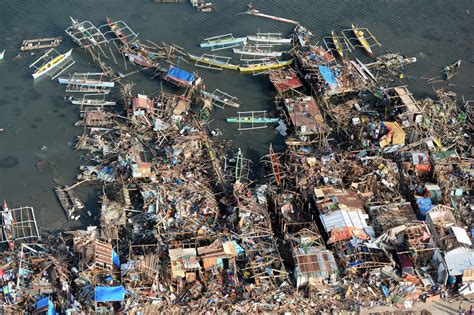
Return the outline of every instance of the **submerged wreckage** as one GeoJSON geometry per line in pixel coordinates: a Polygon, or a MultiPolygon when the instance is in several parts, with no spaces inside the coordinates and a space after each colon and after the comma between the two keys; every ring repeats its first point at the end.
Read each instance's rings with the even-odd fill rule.
{"type": "MultiPolygon", "coordinates": [[[[96,226],[40,236],[32,207],[11,209],[5,204],[2,212],[1,263],[2,307],[6,312],[65,313],[123,312],[128,313],[185,312],[299,312],[303,309],[325,312],[333,310],[359,311],[363,308],[384,305],[410,309],[413,303],[447,297],[472,297],[474,293],[474,251],[472,245],[473,174],[472,103],[459,104],[455,94],[438,88],[435,99],[416,100],[407,87],[392,84],[405,67],[417,59],[391,53],[375,57],[374,62],[365,64],[350,54],[357,46],[374,57],[380,44],[368,29],[355,26],[325,38],[326,49],[311,42],[313,34],[295,21],[269,16],[250,6],[247,14],[298,25],[292,39],[265,32],[240,38],[230,34],[206,38],[200,47],[218,50],[240,47],[249,41],[271,44],[294,44],[283,59],[262,59],[240,65],[230,63],[231,58],[212,55],[192,55],[175,45],[144,45],[125,22],[109,20],[101,26],[74,20],[65,32],[90,55],[102,72],[58,77],[59,83],[66,85],[67,99],[80,106],[81,119],[75,124],[83,130],[74,147],[85,157],[75,184],[54,189],[68,219],[76,219],[90,213],[75,192],[76,186],[90,184],[100,187],[100,209],[96,226]],[[268,180],[257,185],[249,180],[249,162],[238,149],[215,140],[209,119],[214,108],[240,107],[239,99],[216,88],[212,93],[205,90],[204,79],[191,70],[180,69],[171,61],[178,55],[192,59],[196,66],[266,75],[275,89],[276,116],[267,117],[265,111],[240,112],[227,120],[239,124],[239,131],[278,125],[277,129],[285,136],[286,151],[275,152],[272,144],[260,163],[266,167],[268,180]],[[135,94],[127,76],[143,70],[182,90],[180,95],[162,91],[156,95],[135,94]],[[130,66],[138,69],[122,74],[130,66]],[[125,61],[121,69],[117,60],[125,61]]],[[[64,63],[69,55],[49,50],[34,74],[56,77],[73,63],[64,63]]],[[[459,67],[460,63],[445,68],[448,79],[459,67]]],[[[241,54],[245,49],[260,50],[257,45],[235,49],[241,54]]],[[[60,43],[57,39],[44,47],[60,43]]]]}

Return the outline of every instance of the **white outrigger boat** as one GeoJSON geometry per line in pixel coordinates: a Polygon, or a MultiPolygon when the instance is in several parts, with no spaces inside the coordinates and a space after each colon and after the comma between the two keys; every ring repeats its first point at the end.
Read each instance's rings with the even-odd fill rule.
{"type": "Polygon", "coordinates": [[[115,106],[117,103],[114,101],[110,101],[98,99],[73,99],[75,98],[71,99],[71,103],[75,105],[94,106],[115,106]]]}
{"type": "Polygon", "coordinates": [[[60,84],[72,85],[79,86],[97,87],[106,88],[112,88],[115,86],[115,82],[111,81],[103,81],[102,78],[105,75],[102,73],[75,73],[72,77],[68,78],[63,78],[59,77],[58,80],[60,84]]]}
{"type": "Polygon", "coordinates": [[[83,24],[71,17],[70,18],[72,23],[72,27],[78,31],[84,34],[84,35],[91,44],[95,46],[99,44],[98,43],[97,41],[91,33],[83,24]]]}
{"type": "MultiPolygon", "coordinates": [[[[32,75],[34,79],[36,79],[53,70],[54,69],[58,69],[60,65],[64,63],[72,53],[72,49],[67,52],[63,54],[58,54],[57,56],[53,57],[48,61],[44,62],[41,66],[37,67],[35,72],[32,75]]],[[[54,49],[51,49],[41,57],[34,62],[30,67],[36,67],[36,64],[41,60],[48,60],[46,59],[52,51],[54,51],[57,53],[54,49]]],[[[66,68],[60,69],[60,73],[57,74],[54,78],[61,73],[71,66],[75,62],[71,62],[66,68]]]]}
{"type": "Polygon", "coordinates": [[[272,45],[254,45],[256,46],[248,45],[250,46],[245,46],[241,48],[233,48],[233,52],[236,54],[251,56],[268,57],[278,57],[282,56],[283,52],[281,51],[271,51],[271,49],[272,45]]]}
{"type": "Polygon", "coordinates": [[[288,38],[282,38],[282,34],[280,33],[258,33],[255,35],[251,35],[247,36],[248,41],[277,45],[287,45],[291,44],[292,39],[288,38]]]}

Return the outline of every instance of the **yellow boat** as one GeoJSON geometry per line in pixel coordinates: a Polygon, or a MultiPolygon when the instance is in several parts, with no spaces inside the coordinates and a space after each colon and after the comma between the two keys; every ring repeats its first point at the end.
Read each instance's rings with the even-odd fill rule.
{"type": "Polygon", "coordinates": [[[240,66],[239,69],[241,73],[247,73],[265,71],[265,70],[281,68],[292,64],[293,63],[293,59],[289,59],[291,60],[281,61],[275,61],[267,63],[261,63],[245,66],[240,66]]]}
{"type": "Polygon", "coordinates": [[[351,24],[352,28],[353,31],[357,39],[360,43],[361,44],[363,49],[370,55],[373,55],[370,45],[366,39],[365,36],[364,32],[360,29],[351,24]]]}
{"type": "Polygon", "coordinates": [[[187,54],[189,58],[194,61],[198,61],[205,64],[216,67],[216,68],[220,68],[232,70],[237,70],[239,69],[239,65],[230,64],[225,62],[206,57],[202,56],[198,56],[190,54],[187,54]]]}
{"type": "Polygon", "coordinates": [[[344,56],[343,53],[343,48],[338,37],[337,36],[334,31],[331,31],[331,36],[333,43],[334,46],[339,55],[342,57],[344,56]]]}
{"type": "Polygon", "coordinates": [[[50,61],[38,68],[32,75],[35,80],[37,78],[48,72],[60,64],[71,55],[72,51],[72,49],[65,54],[61,54],[57,56],[50,61]]]}

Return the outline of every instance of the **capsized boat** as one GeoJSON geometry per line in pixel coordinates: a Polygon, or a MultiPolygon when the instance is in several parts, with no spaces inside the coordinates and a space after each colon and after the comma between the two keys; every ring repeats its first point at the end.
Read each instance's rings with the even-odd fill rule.
{"type": "Polygon", "coordinates": [[[74,18],[70,17],[73,27],[80,32],[84,34],[91,44],[96,46],[98,43],[90,32],[80,23],[76,20],[74,18]]]}
{"type": "Polygon", "coordinates": [[[343,52],[343,48],[341,43],[338,37],[334,31],[331,31],[331,36],[333,43],[334,47],[339,55],[342,57],[344,56],[343,52]]]}
{"type": "Polygon", "coordinates": [[[279,60],[275,61],[265,62],[254,64],[247,65],[239,67],[240,72],[244,73],[248,73],[259,72],[267,70],[281,68],[292,64],[293,60],[294,59],[288,59],[290,60],[283,61],[279,61],[279,60]]]}
{"type": "Polygon", "coordinates": [[[241,123],[258,124],[277,123],[279,120],[279,118],[256,117],[231,117],[226,119],[227,122],[234,123],[241,123]]]}
{"type": "Polygon", "coordinates": [[[61,54],[55,57],[51,60],[40,67],[32,74],[33,78],[36,79],[40,77],[58,66],[66,60],[72,53],[72,49],[65,53],[66,54],[61,54]]]}
{"type": "Polygon", "coordinates": [[[373,54],[373,52],[370,45],[365,37],[365,32],[351,24],[352,29],[357,39],[360,43],[362,47],[367,53],[368,54],[372,56],[373,54]]]}
{"type": "Polygon", "coordinates": [[[247,37],[249,41],[278,45],[287,45],[291,44],[291,38],[283,38],[281,37],[281,33],[258,33],[255,35],[251,35],[247,36],[247,37]]]}

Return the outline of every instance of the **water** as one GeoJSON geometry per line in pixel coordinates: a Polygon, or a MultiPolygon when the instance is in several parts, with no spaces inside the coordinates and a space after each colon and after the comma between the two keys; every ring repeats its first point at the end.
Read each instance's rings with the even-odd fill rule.
{"type": "MultiPolygon", "coordinates": [[[[0,65],[0,127],[5,129],[0,135],[0,199],[7,199],[11,206],[30,205],[35,208],[39,225],[44,231],[85,223],[84,219],[72,223],[67,221],[53,191],[54,186],[73,183],[81,157],[71,148],[81,130],[73,126],[78,117],[78,109],[63,100],[64,86],[46,79],[34,84],[29,67],[36,57],[25,55],[21,60],[12,60],[18,53],[22,39],[30,38],[63,36],[64,40],[59,50],[64,52],[75,46],[63,31],[70,25],[69,16],[82,20],[89,20],[97,26],[105,23],[105,17],[124,20],[140,35],[140,39],[178,44],[196,55],[203,52],[197,45],[202,38],[233,32],[236,37],[261,31],[290,33],[292,25],[250,16],[236,14],[245,10],[246,1],[214,0],[219,10],[214,13],[198,13],[188,4],[156,4],[151,0],[83,0],[79,1],[57,0],[3,0],[0,15],[0,50],[7,49],[5,60],[0,65]]],[[[472,0],[447,1],[443,0],[337,1],[301,0],[252,1],[262,12],[297,20],[313,31],[319,41],[332,30],[341,30],[353,23],[369,28],[384,46],[376,52],[386,49],[419,58],[417,63],[406,68],[406,73],[414,78],[404,80],[416,97],[432,96],[433,86],[420,79],[438,76],[442,65],[463,59],[462,69],[452,81],[451,89],[468,98],[473,95],[473,38],[472,31],[474,8],[472,0]]],[[[198,72],[204,79],[208,90],[218,88],[238,97],[242,102],[241,110],[274,110],[273,98],[274,92],[266,77],[246,75],[228,71],[217,72],[198,68],[198,72]]],[[[213,126],[224,131],[223,139],[229,139],[258,165],[259,157],[267,153],[268,143],[272,142],[276,150],[283,150],[283,138],[271,129],[237,132],[235,126],[224,123],[224,118],[234,114],[237,109],[230,108],[225,110],[216,109],[213,114],[213,126]]],[[[134,92],[157,93],[160,89],[160,81],[150,79],[150,73],[142,72],[130,78],[137,84],[134,92]]],[[[82,50],[77,48],[72,54],[77,62],[72,71],[84,72],[97,70],[82,50]]],[[[94,210],[97,190],[88,189],[79,192],[89,209],[94,210]]],[[[179,60],[179,66],[189,70],[195,69],[192,65],[179,60]]],[[[355,53],[360,58],[364,58],[363,54],[355,53]]],[[[255,176],[262,175],[257,169],[255,176]]],[[[436,86],[447,86],[442,82],[436,86]]]]}

